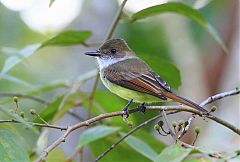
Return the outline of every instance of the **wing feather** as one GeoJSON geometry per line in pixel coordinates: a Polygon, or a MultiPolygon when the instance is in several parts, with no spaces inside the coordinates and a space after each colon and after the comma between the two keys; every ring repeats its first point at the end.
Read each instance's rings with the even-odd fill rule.
{"type": "Polygon", "coordinates": [[[170,91],[170,87],[168,85],[160,76],[155,73],[142,61],[136,58],[132,58],[134,59],[128,59],[114,64],[108,67],[104,70],[104,77],[105,77],[111,82],[123,87],[133,90],[149,94],[158,97],[163,100],[167,100],[167,97],[163,95],[163,91],[168,90],[166,91],[170,91]],[[121,63],[121,65],[118,64],[121,63]]]}

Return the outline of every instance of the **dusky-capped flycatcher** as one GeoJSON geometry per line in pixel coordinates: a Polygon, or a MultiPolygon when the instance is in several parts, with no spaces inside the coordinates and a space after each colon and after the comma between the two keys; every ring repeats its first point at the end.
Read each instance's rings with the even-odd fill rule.
{"type": "Polygon", "coordinates": [[[162,78],[149,67],[144,61],[137,57],[135,53],[129,48],[126,42],[122,39],[112,39],[107,41],[96,51],[87,52],[84,54],[96,57],[100,72],[100,77],[103,83],[110,91],[127,100],[140,103],[146,103],[159,102],[166,101],[168,98],[183,104],[199,110],[205,112],[209,112],[197,104],[183,97],[177,95],[172,92],[169,86],[163,78],[162,78]]]}

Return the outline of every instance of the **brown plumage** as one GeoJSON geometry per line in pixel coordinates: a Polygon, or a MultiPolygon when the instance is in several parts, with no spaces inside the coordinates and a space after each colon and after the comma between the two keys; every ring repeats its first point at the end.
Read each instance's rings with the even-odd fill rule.
{"type": "MultiPolygon", "coordinates": [[[[134,53],[128,46],[124,40],[120,39],[111,39],[104,43],[97,51],[93,52],[88,52],[85,54],[97,57],[100,70],[101,78],[103,82],[107,81],[119,86],[135,91],[147,94],[151,96],[155,96],[162,100],[167,100],[168,97],[173,100],[183,104],[197,109],[204,112],[208,111],[197,104],[183,97],[178,96],[172,92],[169,86],[163,78],[162,78],[156,73],[143,61],[137,57],[134,53]]],[[[105,82],[107,88],[111,89],[105,82]]]]}
{"type": "Polygon", "coordinates": [[[104,69],[104,77],[113,83],[123,87],[126,88],[140,92],[149,94],[150,95],[155,96],[163,100],[167,100],[167,98],[169,98],[173,100],[181,103],[188,106],[199,109],[200,110],[206,112],[206,110],[202,108],[202,107],[187,99],[176,95],[171,91],[170,87],[159,75],[152,71],[152,69],[146,64],[141,60],[137,58],[132,58],[130,59],[124,60],[114,64],[104,69]],[[121,64],[120,69],[118,65],[118,64],[121,64]]]}

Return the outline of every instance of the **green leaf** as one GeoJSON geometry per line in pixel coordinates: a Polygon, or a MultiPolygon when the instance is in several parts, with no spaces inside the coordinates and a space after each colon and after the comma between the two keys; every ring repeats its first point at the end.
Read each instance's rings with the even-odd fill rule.
{"type": "MultiPolygon", "coordinates": [[[[105,90],[97,89],[95,93],[94,98],[92,110],[93,115],[94,114],[98,114],[106,112],[119,111],[124,108],[124,107],[127,103],[127,102],[121,99],[121,98],[107,90],[105,90]]],[[[104,120],[105,122],[110,124],[113,125],[122,126],[123,122],[122,117],[115,117],[113,118],[108,118],[104,120]]],[[[83,104],[85,108],[89,108],[89,100],[84,99],[87,97],[84,97],[83,100],[83,104]]],[[[131,119],[132,117],[130,116],[129,118],[131,119]]]]}
{"type": "Polygon", "coordinates": [[[213,150],[211,150],[207,148],[203,147],[191,146],[192,150],[192,154],[197,153],[201,153],[201,154],[211,158],[220,159],[228,161],[228,160],[232,159],[232,158],[237,156],[236,152],[220,152],[213,150]]]}
{"type": "MultiPolygon", "coordinates": [[[[166,148],[166,146],[163,142],[158,139],[158,136],[156,139],[156,136],[151,132],[151,134],[149,130],[145,130],[141,129],[134,133],[134,136],[142,140],[148,144],[153,150],[154,148],[154,151],[159,153],[160,152],[165,148],[166,148]]],[[[153,126],[149,125],[151,126],[151,130],[152,132],[153,130],[153,126]]]]}
{"type": "Polygon", "coordinates": [[[60,33],[52,38],[42,43],[42,44],[40,48],[47,46],[67,46],[80,44],[85,42],[86,38],[87,39],[91,36],[91,32],[87,31],[66,31],[61,33],[60,33]]]}
{"type": "Polygon", "coordinates": [[[4,130],[0,130],[0,161],[3,162],[28,162],[30,161],[28,155],[26,151],[18,142],[17,137],[16,137],[8,131],[4,130]]]}
{"type": "Polygon", "coordinates": [[[156,22],[150,25],[146,23],[140,22],[130,25],[126,26],[128,25],[123,26],[122,24],[122,28],[125,29],[124,32],[125,33],[124,37],[136,54],[141,58],[156,72],[165,80],[166,80],[172,89],[177,89],[181,84],[181,79],[180,72],[177,67],[173,64],[170,55],[169,47],[165,33],[163,32],[164,28],[162,27],[161,23],[156,24],[156,22]],[[148,33],[154,33],[154,37],[150,34],[148,33]]]}
{"type": "Polygon", "coordinates": [[[37,87],[32,90],[28,91],[27,92],[28,95],[35,95],[39,94],[53,90],[60,88],[64,88],[69,82],[65,81],[55,81],[50,83],[49,83],[45,85],[37,87]]]}
{"type": "Polygon", "coordinates": [[[151,16],[156,15],[161,13],[172,12],[188,17],[195,21],[197,23],[213,37],[217,43],[221,46],[225,53],[228,53],[228,50],[224,44],[220,37],[214,28],[209,24],[205,18],[199,11],[188,6],[182,3],[176,2],[171,2],[167,3],[150,7],[142,10],[132,15],[130,19],[132,22],[138,20],[151,16]]]}
{"type": "Polygon", "coordinates": [[[14,118],[12,119],[15,119],[21,123],[27,126],[28,128],[32,128],[34,130],[32,126],[24,120],[24,119],[14,112],[13,111],[15,110],[11,110],[4,108],[6,107],[2,107],[0,104],[0,111],[1,111],[10,116],[14,118]]]}
{"type": "MultiPolygon", "coordinates": [[[[135,150],[144,156],[152,160],[154,160],[154,159],[158,154],[146,143],[140,139],[136,137],[135,137],[132,135],[128,136],[125,140],[124,138],[124,141],[135,150]]],[[[122,137],[123,136],[125,135],[124,133],[120,133],[122,137]]]]}
{"type": "Polygon", "coordinates": [[[8,74],[1,74],[0,72],[0,80],[3,79],[7,80],[14,83],[22,85],[27,87],[31,88],[35,87],[33,85],[25,81],[15,77],[8,74]]]}
{"type": "Polygon", "coordinates": [[[40,44],[32,44],[34,45],[29,45],[19,50],[14,56],[10,56],[5,62],[1,72],[1,74],[5,74],[6,73],[16,65],[21,62],[25,59],[33,54],[40,46],[40,44]]]}
{"type": "Polygon", "coordinates": [[[49,153],[48,157],[47,158],[46,162],[64,162],[68,159],[67,158],[63,150],[59,148],[57,148],[55,149],[49,153]]]}
{"type": "MultiPolygon", "coordinates": [[[[123,101],[125,100],[123,100],[118,96],[114,94],[109,91],[105,90],[102,90],[98,89],[95,94],[95,101],[100,105],[101,105],[102,109],[103,107],[105,111],[108,112],[119,110],[121,110],[126,104],[127,103],[123,101]]],[[[94,111],[96,112],[96,108],[94,111]]]]}
{"type": "Polygon", "coordinates": [[[178,88],[181,84],[181,79],[180,70],[173,64],[168,61],[166,61],[157,57],[158,56],[154,56],[147,54],[140,54],[140,57],[144,59],[150,66],[151,64],[152,69],[156,72],[169,84],[171,88],[178,88]]]}
{"type": "Polygon", "coordinates": [[[10,47],[6,47],[2,46],[0,47],[0,51],[6,54],[11,55],[18,53],[19,50],[15,48],[10,47]]]}
{"type": "Polygon", "coordinates": [[[100,125],[102,126],[95,126],[88,129],[83,132],[80,136],[79,141],[79,145],[77,146],[82,147],[84,145],[88,144],[92,142],[107,136],[114,133],[115,132],[119,130],[119,127],[112,127],[106,126],[100,125]]]}
{"type": "MultiPolygon", "coordinates": [[[[108,162],[133,162],[137,161],[142,162],[150,162],[152,161],[143,156],[137,152],[133,149],[129,147],[130,146],[123,142],[122,142],[118,145],[105,156],[99,161],[108,162]]],[[[92,154],[95,158],[101,154],[105,151],[120,138],[118,134],[113,134],[110,136],[108,136],[103,139],[105,140],[100,139],[96,141],[89,144],[91,151],[92,154]]]]}
{"type": "MultiPolygon", "coordinates": [[[[63,96],[58,96],[55,100],[41,111],[39,115],[46,121],[51,121],[53,118],[58,109],[59,106],[63,98],[63,96]]],[[[39,119],[37,117],[34,121],[34,122],[38,122],[42,123],[43,122],[39,119]]]]}
{"type": "Polygon", "coordinates": [[[49,7],[51,7],[55,0],[50,0],[49,7]]]}
{"type": "Polygon", "coordinates": [[[191,153],[192,149],[190,148],[186,148],[182,147],[178,144],[174,144],[176,145],[172,145],[166,148],[156,157],[154,161],[157,162],[163,161],[166,162],[181,162],[183,160],[191,153]]]}

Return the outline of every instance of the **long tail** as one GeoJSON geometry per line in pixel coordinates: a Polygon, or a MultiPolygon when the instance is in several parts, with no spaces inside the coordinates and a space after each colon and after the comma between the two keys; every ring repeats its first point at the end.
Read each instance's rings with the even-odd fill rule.
{"type": "Polygon", "coordinates": [[[173,100],[183,104],[191,107],[201,111],[204,112],[208,112],[207,110],[195,103],[183,97],[181,97],[177,95],[176,95],[173,93],[169,92],[165,92],[164,95],[169,98],[173,100]]]}

